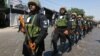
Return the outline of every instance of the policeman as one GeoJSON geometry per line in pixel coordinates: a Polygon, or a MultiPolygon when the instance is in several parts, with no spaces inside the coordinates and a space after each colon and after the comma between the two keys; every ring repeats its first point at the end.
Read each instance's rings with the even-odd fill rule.
{"type": "Polygon", "coordinates": [[[69,47],[68,51],[70,51],[72,47],[72,45],[70,37],[68,36],[69,32],[68,29],[68,25],[69,15],[67,13],[66,9],[62,7],[61,9],[60,7],[59,14],[59,15],[56,20],[55,24],[55,28],[53,37],[52,41],[54,50],[53,51],[53,55],[57,53],[58,52],[57,47],[57,42],[60,37],[60,41],[62,43],[60,44],[65,43],[66,39],[67,38],[69,42],[69,47]]]}
{"type": "Polygon", "coordinates": [[[77,23],[76,22],[77,14],[76,13],[72,13],[69,21],[71,25],[70,30],[70,34],[71,32],[70,37],[72,38],[73,42],[77,43],[75,42],[77,42],[76,33],[76,29],[77,23]]]}
{"type": "Polygon", "coordinates": [[[37,56],[42,56],[43,51],[45,50],[44,45],[44,39],[46,38],[47,34],[47,27],[48,29],[47,18],[42,14],[44,13],[39,13],[40,7],[39,2],[36,1],[38,0],[33,0],[28,2],[28,6],[30,10],[29,17],[28,15],[27,21],[25,25],[26,34],[26,38],[23,46],[23,52],[24,56],[34,56],[32,55],[37,56]]]}
{"type": "Polygon", "coordinates": [[[84,15],[83,24],[83,33],[84,37],[85,37],[87,30],[87,21],[85,16],[84,15]]]}
{"type": "Polygon", "coordinates": [[[84,17],[81,17],[81,25],[82,23],[81,30],[81,37],[84,37],[84,17]]]}
{"type": "Polygon", "coordinates": [[[76,22],[77,24],[76,31],[78,40],[82,40],[81,39],[82,27],[82,21],[81,20],[82,16],[80,15],[78,15],[77,18],[76,22]]]}
{"type": "Polygon", "coordinates": [[[87,24],[88,30],[87,28],[87,33],[89,33],[90,29],[90,18],[87,18],[87,24]]]}
{"type": "Polygon", "coordinates": [[[93,19],[90,19],[90,31],[92,31],[93,27],[93,19]]]}

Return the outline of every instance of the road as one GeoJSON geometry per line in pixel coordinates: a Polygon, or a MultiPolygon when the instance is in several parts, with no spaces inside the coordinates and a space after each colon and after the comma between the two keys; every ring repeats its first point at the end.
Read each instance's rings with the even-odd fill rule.
{"type": "MultiPolygon", "coordinates": [[[[17,31],[18,29],[14,27],[7,27],[9,28],[4,28],[0,29],[0,56],[23,56],[22,53],[22,46],[24,39],[24,35],[23,34],[19,32],[19,34],[17,31]]],[[[64,56],[100,56],[100,29],[99,28],[95,28],[91,31],[93,32],[91,32],[85,36],[86,37],[79,41],[80,42],[76,45],[77,44],[73,45],[72,50],[71,52],[65,52],[61,55],[64,56]]],[[[45,45],[46,51],[44,51],[43,56],[50,56],[50,52],[52,51],[51,40],[51,35],[53,28],[50,27],[48,32],[49,34],[45,40],[45,43],[46,47],[45,45]]]]}

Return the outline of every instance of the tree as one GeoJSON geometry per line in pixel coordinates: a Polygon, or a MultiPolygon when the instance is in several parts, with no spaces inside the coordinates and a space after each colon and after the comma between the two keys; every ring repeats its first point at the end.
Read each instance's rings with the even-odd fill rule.
{"type": "Polygon", "coordinates": [[[93,19],[95,17],[93,16],[86,16],[86,18],[93,19]]]}
{"type": "Polygon", "coordinates": [[[74,12],[78,14],[76,15],[80,15],[84,16],[85,15],[85,11],[83,9],[75,8],[70,8],[72,9],[68,10],[69,13],[73,13],[74,12]]]}

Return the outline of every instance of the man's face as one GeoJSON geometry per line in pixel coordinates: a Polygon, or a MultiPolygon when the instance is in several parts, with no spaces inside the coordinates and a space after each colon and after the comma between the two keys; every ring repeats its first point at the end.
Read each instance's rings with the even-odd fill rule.
{"type": "Polygon", "coordinates": [[[73,15],[72,14],[72,18],[75,18],[77,16],[73,15]]]}
{"type": "Polygon", "coordinates": [[[65,10],[62,9],[61,12],[61,14],[64,14],[65,10]]]}
{"type": "Polygon", "coordinates": [[[36,6],[34,5],[30,5],[29,7],[30,11],[35,11],[36,10],[36,6]]]}
{"type": "Polygon", "coordinates": [[[82,17],[77,18],[80,20],[81,18],[82,17]]]}

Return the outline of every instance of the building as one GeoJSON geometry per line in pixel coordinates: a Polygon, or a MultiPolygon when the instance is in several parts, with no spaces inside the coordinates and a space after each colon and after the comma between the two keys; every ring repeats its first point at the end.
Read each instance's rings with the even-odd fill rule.
{"type": "Polygon", "coordinates": [[[22,4],[21,0],[0,0],[0,3],[3,3],[1,4],[0,5],[0,19],[1,23],[0,21],[0,26],[15,26],[19,24],[18,21],[18,19],[19,15],[23,15],[28,12],[24,11],[27,9],[26,6],[22,5],[22,4]]]}
{"type": "MultiPolygon", "coordinates": [[[[0,26],[8,26],[6,27],[10,26],[8,27],[19,25],[18,19],[19,15],[25,15],[29,12],[25,11],[28,10],[27,6],[22,5],[22,4],[21,0],[0,0],[0,3],[3,3],[1,4],[0,5],[0,26]]],[[[43,8],[43,12],[44,10],[45,14],[49,20],[51,23],[52,21],[52,16],[54,12],[54,11],[51,10],[44,7],[43,8]]]]}

